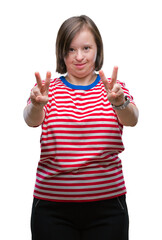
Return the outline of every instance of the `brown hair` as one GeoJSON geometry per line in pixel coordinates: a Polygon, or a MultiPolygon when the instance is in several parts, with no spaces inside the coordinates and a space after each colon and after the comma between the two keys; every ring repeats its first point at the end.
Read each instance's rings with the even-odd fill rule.
{"type": "Polygon", "coordinates": [[[94,37],[97,47],[97,55],[95,65],[95,70],[98,71],[100,70],[103,64],[103,44],[101,36],[99,31],[95,23],[88,17],[84,15],[73,17],[72,17],[63,22],[58,32],[57,38],[56,41],[56,60],[57,64],[56,68],[56,72],[63,74],[67,72],[66,66],[64,60],[68,53],[69,48],[72,41],[76,34],[85,26],[91,31],[94,37]]]}

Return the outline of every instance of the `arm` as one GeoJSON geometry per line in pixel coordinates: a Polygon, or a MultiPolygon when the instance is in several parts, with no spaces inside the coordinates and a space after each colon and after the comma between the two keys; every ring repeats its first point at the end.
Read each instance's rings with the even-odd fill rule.
{"type": "Polygon", "coordinates": [[[47,104],[48,100],[48,94],[50,82],[51,74],[50,72],[47,72],[45,83],[43,84],[41,79],[39,73],[35,73],[35,75],[37,82],[37,86],[35,86],[32,90],[30,95],[31,103],[25,107],[23,117],[24,115],[24,119],[28,126],[33,127],[41,125],[44,119],[45,115],[45,113],[43,107],[47,104]]]}
{"type": "MultiPolygon", "coordinates": [[[[107,92],[107,95],[109,100],[113,106],[120,106],[124,104],[125,100],[124,93],[120,85],[116,83],[118,67],[114,67],[113,73],[112,75],[111,82],[109,83],[106,78],[102,70],[99,73],[102,81],[104,85],[107,92]]],[[[115,110],[120,123],[125,126],[134,126],[136,125],[138,121],[138,117],[139,113],[137,108],[134,104],[130,103],[129,103],[125,109],[119,110],[115,110]]]]}
{"type": "Polygon", "coordinates": [[[35,127],[41,125],[43,121],[45,116],[45,111],[44,113],[43,107],[38,108],[36,107],[31,103],[32,104],[30,104],[25,107],[23,117],[24,115],[24,119],[28,126],[33,127],[35,127]]]}
{"type": "Polygon", "coordinates": [[[129,103],[127,107],[125,109],[119,110],[115,110],[118,117],[120,123],[125,126],[132,126],[132,127],[136,125],[138,121],[138,118],[139,114],[138,109],[134,104],[130,103],[129,103]]]}

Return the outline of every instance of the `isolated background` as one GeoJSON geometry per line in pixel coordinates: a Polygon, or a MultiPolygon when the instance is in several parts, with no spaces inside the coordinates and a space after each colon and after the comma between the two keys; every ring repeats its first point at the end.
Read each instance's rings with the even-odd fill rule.
{"type": "Polygon", "coordinates": [[[36,170],[40,151],[39,139],[42,128],[30,128],[25,125],[23,118],[23,111],[31,89],[35,83],[34,71],[39,71],[43,79],[49,69],[52,73],[53,78],[59,76],[55,72],[55,41],[58,29],[64,20],[72,16],[86,14],[94,20],[100,30],[104,44],[105,59],[103,69],[107,77],[111,77],[113,66],[118,64],[119,68],[118,79],[125,82],[139,108],[140,116],[138,125],[134,128],[125,128],[123,138],[126,150],[121,156],[128,193],[127,197],[130,219],[130,240],[158,239],[162,239],[161,225],[162,207],[161,199],[162,195],[162,169],[162,158],[161,154],[162,144],[162,121],[161,86],[162,76],[161,72],[162,58],[162,41],[161,26],[162,22],[161,1],[139,0],[111,0],[89,1],[63,0],[59,1],[49,0],[44,1],[38,0],[13,0],[7,0],[0,3],[0,22],[1,26],[0,49],[0,70],[1,84],[0,97],[1,107],[0,124],[1,128],[0,133],[0,216],[1,222],[0,239],[7,240],[11,239],[22,240],[31,240],[30,229],[30,219],[36,170]]]}

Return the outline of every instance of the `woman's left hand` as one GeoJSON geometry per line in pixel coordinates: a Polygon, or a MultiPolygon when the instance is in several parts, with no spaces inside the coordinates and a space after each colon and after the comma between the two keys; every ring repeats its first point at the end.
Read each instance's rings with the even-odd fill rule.
{"type": "Polygon", "coordinates": [[[99,74],[104,85],[107,92],[108,99],[111,103],[111,104],[115,106],[119,106],[123,104],[124,104],[125,100],[124,95],[124,93],[120,85],[121,84],[117,84],[117,76],[118,68],[116,65],[113,70],[112,76],[110,82],[108,80],[105,76],[102,70],[99,71],[99,74]]]}

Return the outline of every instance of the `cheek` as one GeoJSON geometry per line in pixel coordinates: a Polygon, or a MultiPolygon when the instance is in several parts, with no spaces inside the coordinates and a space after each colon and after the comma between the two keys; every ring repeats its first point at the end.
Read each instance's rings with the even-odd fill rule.
{"type": "Polygon", "coordinates": [[[94,53],[91,57],[91,61],[94,65],[95,64],[97,56],[97,53],[94,53]]]}
{"type": "Polygon", "coordinates": [[[69,58],[64,58],[64,62],[66,66],[66,68],[68,68],[70,64],[69,58]]]}
{"type": "Polygon", "coordinates": [[[95,63],[97,56],[97,49],[98,48],[94,49],[91,55],[92,62],[93,60],[95,63]]]}
{"type": "Polygon", "coordinates": [[[65,65],[67,64],[68,60],[67,56],[65,59],[64,57],[64,61],[65,65]]]}
{"type": "Polygon", "coordinates": [[[73,60],[73,58],[69,56],[68,55],[65,59],[64,57],[64,62],[66,66],[70,66],[68,65],[72,64],[73,60]]]}

